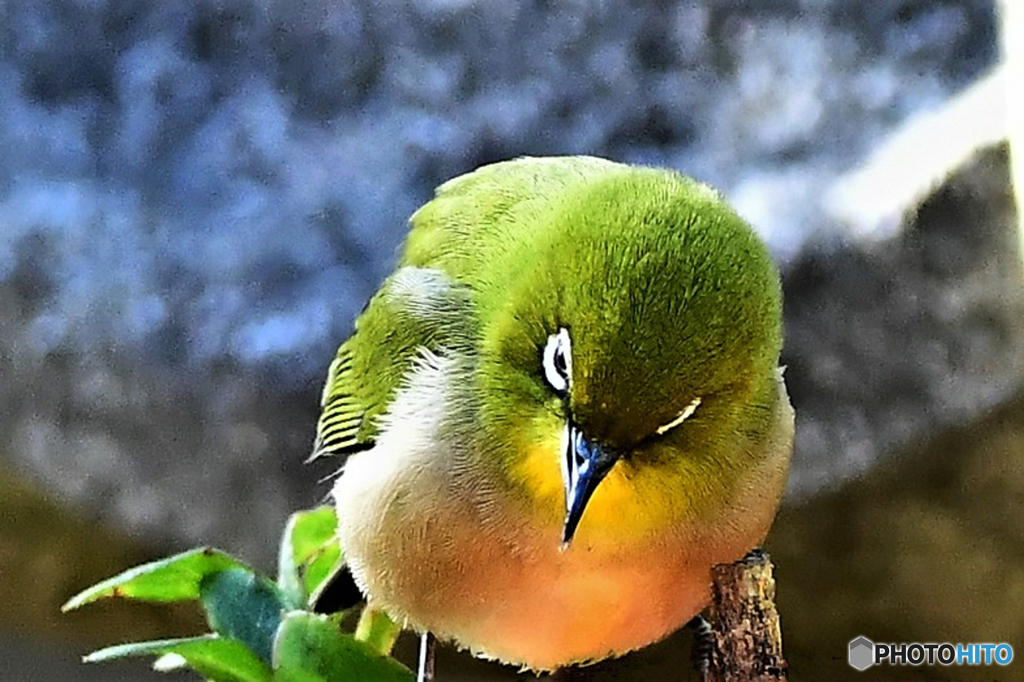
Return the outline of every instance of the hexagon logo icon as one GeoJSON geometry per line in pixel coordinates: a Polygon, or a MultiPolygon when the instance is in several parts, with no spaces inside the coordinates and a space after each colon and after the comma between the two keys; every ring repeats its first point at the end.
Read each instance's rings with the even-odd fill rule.
{"type": "Polygon", "coordinates": [[[874,649],[874,643],[863,636],[860,636],[849,643],[848,661],[850,666],[859,671],[863,671],[873,665],[874,649]]]}

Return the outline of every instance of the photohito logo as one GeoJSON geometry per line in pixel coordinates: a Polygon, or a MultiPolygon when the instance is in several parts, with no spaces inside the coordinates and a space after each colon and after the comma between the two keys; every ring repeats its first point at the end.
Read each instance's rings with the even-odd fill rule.
{"type": "Polygon", "coordinates": [[[851,667],[863,671],[872,666],[887,663],[891,665],[989,665],[996,664],[1005,666],[1012,662],[1014,653],[1012,647],[1005,643],[983,643],[961,644],[939,643],[876,643],[860,635],[849,643],[848,660],[851,667]]]}

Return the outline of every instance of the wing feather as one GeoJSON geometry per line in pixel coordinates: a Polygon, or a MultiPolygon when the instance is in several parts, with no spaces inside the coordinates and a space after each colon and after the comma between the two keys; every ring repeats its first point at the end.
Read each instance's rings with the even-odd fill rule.
{"type": "Polygon", "coordinates": [[[403,266],[388,279],[357,320],[355,332],[340,348],[329,369],[321,400],[321,413],[317,427],[317,434],[311,459],[326,455],[345,455],[373,447],[379,429],[378,422],[423,351],[443,354],[447,349],[467,353],[472,351],[472,334],[475,324],[469,287],[453,283],[441,270],[403,266]]]}

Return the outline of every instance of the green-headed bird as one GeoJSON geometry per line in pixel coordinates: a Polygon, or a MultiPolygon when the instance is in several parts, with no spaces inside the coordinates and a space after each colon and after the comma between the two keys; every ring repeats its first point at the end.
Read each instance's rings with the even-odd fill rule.
{"type": "Polygon", "coordinates": [[[447,182],[414,215],[399,266],[369,303],[329,369],[314,454],[338,453],[347,457],[334,489],[342,545],[354,580],[370,602],[400,622],[491,658],[542,671],[619,655],[664,638],[700,612],[710,599],[712,565],[736,561],[764,539],[785,485],[792,444],[793,415],[778,365],[781,342],[781,295],[778,274],[762,242],[713,189],[673,171],[624,165],[592,157],[524,158],[490,165],[447,182]]]}

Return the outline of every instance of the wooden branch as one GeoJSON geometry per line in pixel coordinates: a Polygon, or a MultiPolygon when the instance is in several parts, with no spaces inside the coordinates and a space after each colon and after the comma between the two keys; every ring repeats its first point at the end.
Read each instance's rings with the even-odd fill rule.
{"type": "Polygon", "coordinates": [[[722,682],[778,682],[787,680],[787,665],[783,656],[779,615],[775,603],[775,584],[772,564],[768,555],[762,550],[755,550],[737,563],[719,565],[713,568],[712,626],[716,643],[713,659],[714,674],[722,682]]]}

